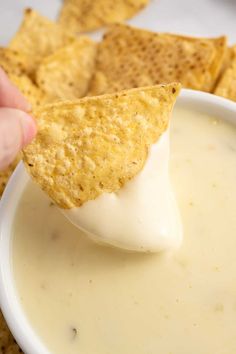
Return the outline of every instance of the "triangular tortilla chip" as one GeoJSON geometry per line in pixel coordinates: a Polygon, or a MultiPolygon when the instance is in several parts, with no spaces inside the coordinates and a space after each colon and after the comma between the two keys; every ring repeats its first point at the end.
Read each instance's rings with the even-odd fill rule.
{"type": "Polygon", "coordinates": [[[53,54],[43,59],[36,73],[36,80],[38,85],[49,97],[61,99],[74,99],[82,97],[87,93],[89,84],[94,70],[97,44],[87,37],[80,37],[78,40],[67,46],[58,50],[53,54]]]}
{"type": "Polygon", "coordinates": [[[19,75],[23,74],[27,74],[31,72],[32,70],[32,66],[28,56],[21,52],[7,48],[0,47],[0,65],[4,70],[7,74],[19,75]]]}
{"type": "Polygon", "coordinates": [[[180,82],[184,87],[201,90],[211,91],[219,72],[223,59],[226,46],[226,38],[222,37],[211,39],[196,38],[160,33],[154,33],[147,31],[138,29],[123,25],[115,25],[107,32],[98,47],[98,52],[95,75],[91,83],[90,94],[93,95],[115,92],[124,89],[149,85],[173,82],[174,81],[180,82]]]}
{"type": "Polygon", "coordinates": [[[50,102],[47,98],[45,94],[41,91],[41,89],[36,86],[28,76],[24,75],[19,76],[13,75],[9,75],[9,77],[12,82],[21,92],[25,97],[31,104],[33,108],[37,107],[48,102],[50,102]]]}
{"type": "Polygon", "coordinates": [[[54,52],[54,51],[75,40],[75,37],[68,33],[66,29],[61,27],[56,23],[42,16],[34,10],[30,9],[26,9],[24,15],[22,23],[18,31],[12,39],[9,45],[11,49],[23,52],[27,54],[31,60],[32,64],[32,68],[35,69],[42,58],[54,52]]]}
{"type": "Polygon", "coordinates": [[[24,151],[24,162],[29,172],[34,179],[60,207],[65,208],[79,207],[85,202],[96,198],[104,192],[114,192],[120,189],[124,184],[135,176],[143,167],[146,160],[149,148],[167,128],[172,108],[180,89],[180,84],[174,83],[173,84],[129,90],[114,94],[95,97],[88,97],[75,101],[58,103],[42,107],[35,111],[33,115],[37,118],[38,132],[36,139],[24,151]]]}
{"type": "Polygon", "coordinates": [[[229,61],[228,60],[228,65],[225,69],[217,86],[214,92],[217,95],[236,101],[236,44],[232,49],[232,54],[229,61]]]}
{"type": "Polygon", "coordinates": [[[75,33],[89,31],[97,29],[102,27],[107,24],[122,22],[126,19],[133,17],[134,15],[146,6],[149,0],[98,0],[65,0],[59,16],[59,22],[71,31],[75,33]]]}

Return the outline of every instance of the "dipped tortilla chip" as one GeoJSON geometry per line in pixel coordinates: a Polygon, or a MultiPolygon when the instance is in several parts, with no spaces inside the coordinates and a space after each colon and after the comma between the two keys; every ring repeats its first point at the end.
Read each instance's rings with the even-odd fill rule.
{"type": "Polygon", "coordinates": [[[9,45],[11,49],[23,52],[28,55],[31,60],[32,66],[32,70],[36,68],[39,62],[46,56],[51,54],[51,53],[67,44],[71,43],[76,38],[68,33],[65,28],[61,28],[58,24],[42,16],[35,11],[31,9],[26,9],[24,14],[24,18],[20,27],[18,31],[12,39],[9,45]]]}
{"type": "Polygon", "coordinates": [[[0,46],[0,67],[2,67],[7,74],[19,75],[23,74],[27,74],[31,72],[32,71],[31,62],[28,57],[28,56],[21,52],[7,48],[1,48],[0,46]]]}
{"type": "Polygon", "coordinates": [[[138,29],[123,25],[114,25],[105,35],[102,42],[98,45],[98,53],[95,74],[91,84],[90,93],[92,95],[114,92],[130,88],[179,81],[184,87],[201,90],[211,91],[220,70],[223,60],[226,47],[226,37],[221,37],[213,39],[194,38],[161,33],[154,33],[138,29]]]}
{"type": "Polygon", "coordinates": [[[21,159],[22,158],[22,154],[20,152],[16,158],[5,170],[1,171],[0,172],[0,198],[2,194],[11,175],[15,169],[18,163],[21,159]]]}
{"type": "Polygon", "coordinates": [[[228,66],[223,73],[219,82],[214,92],[217,95],[236,101],[236,47],[235,45],[232,49],[232,54],[230,58],[230,61],[228,61],[228,66]]]}
{"type": "Polygon", "coordinates": [[[61,99],[74,99],[82,97],[87,93],[89,84],[94,70],[96,50],[97,46],[95,42],[86,37],[82,37],[75,41],[69,45],[59,50],[53,54],[45,58],[41,63],[36,73],[36,80],[38,85],[49,97],[61,99]]]}
{"type": "Polygon", "coordinates": [[[24,162],[29,172],[34,179],[61,208],[71,208],[80,206],[87,201],[94,199],[104,192],[116,192],[128,181],[138,174],[145,164],[149,148],[167,128],[172,108],[180,89],[180,84],[174,83],[173,84],[149,87],[125,91],[116,94],[83,98],[77,101],[63,102],[42,107],[34,112],[38,125],[38,133],[36,138],[24,151],[24,162]]]}
{"type": "Polygon", "coordinates": [[[49,101],[46,96],[41,90],[41,89],[36,86],[28,76],[24,75],[19,76],[13,75],[9,75],[9,77],[12,82],[21,92],[25,97],[31,104],[33,108],[37,107],[49,101]]]}
{"type": "Polygon", "coordinates": [[[93,30],[103,27],[105,25],[113,23],[122,22],[126,19],[133,17],[136,13],[145,7],[150,0],[115,0],[117,1],[111,0],[65,0],[59,18],[59,22],[71,31],[75,33],[79,32],[83,32],[93,30]]]}

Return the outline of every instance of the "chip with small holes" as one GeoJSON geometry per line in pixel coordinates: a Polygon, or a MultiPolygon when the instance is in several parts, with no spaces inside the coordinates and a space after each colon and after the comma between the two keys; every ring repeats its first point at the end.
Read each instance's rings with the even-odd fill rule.
{"type": "Polygon", "coordinates": [[[38,134],[32,143],[24,149],[24,162],[28,171],[35,181],[40,185],[59,207],[67,209],[80,206],[87,201],[97,198],[101,193],[118,191],[124,184],[137,175],[144,165],[151,145],[156,142],[162,133],[167,129],[172,109],[180,89],[180,84],[173,83],[168,85],[163,85],[129,90],[113,94],[94,97],[86,97],[79,100],[62,102],[40,107],[33,113],[37,120],[38,134]]]}
{"type": "Polygon", "coordinates": [[[149,0],[95,0],[65,0],[60,13],[59,18],[59,23],[66,27],[72,32],[76,33],[79,32],[83,32],[93,30],[103,27],[105,25],[113,23],[122,22],[126,19],[133,17],[135,14],[141,10],[148,4],[149,0]]]}
{"type": "Polygon", "coordinates": [[[31,65],[31,61],[30,61],[28,56],[21,52],[7,48],[0,47],[0,67],[2,67],[7,74],[20,75],[25,74],[29,74],[32,70],[31,65]]]}
{"type": "Polygon", "coordinates": [[[232,53],[229,60],[227,62],[228,65],[225,65],[225,69],[223,72],[219,82],[218,83],[214,92],[217,95],[236,101],[236,44],[232,49],[232,53]]]}
{"type": "Polygon", "coordinates": [[[89,92],[92,95],[115,92],[125,89],[157,84],[168,83],[175,81],[179,82],[185,87],[200,90],[211,91],[218,75],[222,64],[226,47],[226,38],[222,37],[210,39],[204,38],[196,38],[164,33],[155,33],[135,28],[121,24],[117,24],[110,28],[99,45],[95,72],[89,92]]]}
{"type": "Polygon", "coordinates": [[[38,68],[36,74],[36,80],[39,87],[46,93],[48,97],[52,97],[52,99],[74,99],[82,97],[87,93],[89,84],[94,70],[97,44],[88,37],[82,36],[72,43],[58,50],[51,55],[43,59],[38,68]]]}
{"type": "Polygon", "coordinates": [[[66,28],[62,28],[60,25],[52,21],[51,21],[34,10],[29,8],[25,10],[23,20],[19,29],[12,39],[9,44],[9,48],[25,53],[29,57],[31,61],[31,66],[32,72],[36,69],[42,58],[52,53],[56,50],[70,43],[77,38],[67,32],[66,28]]]}

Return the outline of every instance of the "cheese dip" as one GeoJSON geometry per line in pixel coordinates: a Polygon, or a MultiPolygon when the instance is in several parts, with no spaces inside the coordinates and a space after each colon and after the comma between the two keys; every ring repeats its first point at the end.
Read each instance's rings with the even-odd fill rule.
{"type": "Polygon", "coordinates": [[[98,245],[85,236],[67,220],[37,187],[30,182],[26,188],[17,210],[13,232],[13,264],[16,285],[22,305],[30,323],[51,353],[62,354],[215,354],[236,354],[236,187],[236,128],[228,123],[193,111],[174,109],[170,134],[171,147],[170,162],[170,177],[181,214],[184,236],[181,247],[177,251],[152,254],[133,253],[98,245]]]}

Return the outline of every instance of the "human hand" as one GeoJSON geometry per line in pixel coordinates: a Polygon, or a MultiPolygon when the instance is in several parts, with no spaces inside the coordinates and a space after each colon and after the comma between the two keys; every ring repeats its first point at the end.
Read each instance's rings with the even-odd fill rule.
{"type": "Polygon", "coordinates": [[[20,92],[9,80],[4,71],[0,67],[0,170],[1,170],[8,166],[14,159],[19,151],[24,147],[32,140],[36,133],[36,124],[33,118],[27,113],[30,109],[30,106],[24,97],[20,92]]]}

